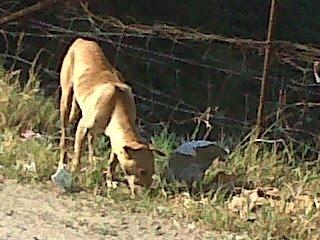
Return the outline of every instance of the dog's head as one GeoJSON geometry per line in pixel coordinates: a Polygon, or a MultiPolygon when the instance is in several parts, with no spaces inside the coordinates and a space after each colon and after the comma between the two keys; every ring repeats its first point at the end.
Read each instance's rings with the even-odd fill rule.
{"type": "Polygon", "coordinates": [[[125,170],[127,174],[135,176],[135,184],[143,186],[150,186],[152,182],[152,177],[155,172],[154,163],[154,155],[157,154],[163,156],[165,155],[158,150],[155,149],[152,145],[144,143],[135,142],[131,142],[131,143],[123,147],[123,161],[119,159],[123,169],[125,170]]]}

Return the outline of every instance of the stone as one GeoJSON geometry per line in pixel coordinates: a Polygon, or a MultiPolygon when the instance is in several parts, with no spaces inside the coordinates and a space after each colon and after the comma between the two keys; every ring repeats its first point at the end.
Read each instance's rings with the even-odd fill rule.
{"type": "Polygon", "coordinates": [[[185,181],[186,183],[191,184],[196,181],[202,180],[204,176],[206,170],[210,167],[214,160],[220,157],[225,157],[229,153],[228,149],[222,148],[215,142],[203,140],[195,140],[184,143],[176,148],[170,157],[168,161],[168,165],[165,173],[165,177],[169,182],[175,180],[181,181],[185,181]]]}

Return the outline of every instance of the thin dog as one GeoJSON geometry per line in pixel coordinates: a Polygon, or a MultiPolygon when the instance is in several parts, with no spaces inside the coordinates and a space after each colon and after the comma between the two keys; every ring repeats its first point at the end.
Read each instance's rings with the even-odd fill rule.
{"type": "Polygon", "coordinates": [[[135,192],[135,184],[146,186],[150,186],[152,182],[152,176],[154,173],[154,153],[164,155],[160,151],[156,150],[151,144],[144,142],[139,134],[135,124],[136,118],[136,108],[133,95],[130,87],[125,83],[121,75],[107,60],[102,50],[96,42],[77,38],[70,47],[63,61],[60,77],[60,83],[62,90],[60,105],[61,128],[60,151],[60,166],[65,163],[67,150],[66,145],[66,130],[67,124],[76,121],[79,117],[81,111],[81,117],[78,123],[75,137],[74,150],[74,155],[71,161],[71,172],[79,171],[83,142],[86,135],[88,135],[88,143],[89,161],[92,165],[94,152],[93,148],[95,135],[103,133],[110,137],[111,147],[111,152],[109,164],[107,172],[107,181],[111,181],[117,162],[125,175],[131,190],[133,197],[135,192]]]}

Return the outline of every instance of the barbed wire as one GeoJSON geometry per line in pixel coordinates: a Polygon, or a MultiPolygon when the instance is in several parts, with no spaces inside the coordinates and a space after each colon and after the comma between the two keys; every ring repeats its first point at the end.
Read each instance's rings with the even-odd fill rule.
{"type": "MultiPolygon", "coordinates": [[[[187,114],[192,117],[185,120],[177,121],[173,121],[178,124],[183,124],[194,121],[197,116],[204,114],[199,110],[194,110],[183,107],[179,107],[162,102],[142,96],[138,94],[134,93],[135,98],[141,101],[158,105],[170,110],[182,113],[187,114]]],[[[214,114],[210,114],[210,119],[213,124],[219,125],[227,127],[232,127],[244,129],[248,129],[253,122],[246,122],[242,121],[228,117],[216,116],[214,114]]],[[[304,102],[295,102],[297,103],[287,104],[285,109],[289,109],[293,107],[306,107],[311,108],[320,107],[320,103],[304,102]]],[[[17,60],[31,66],[34,63],[20,57],[7,54],[0,54],[0,57],[5,58],[5,57],[18,59],[17,60]]],[[[46,73],[50,75],[55,78],[59,78],[59,73],[45,67],[41,66],[40,68],[46,73]]],[[[152,89],[147,89],[158,95],[163,95],[163,93],[152,89]]],[[[180,100],[176,105],[186,104],[181,100],[180,100]]],[[[272,114],[267,118],[270,118],[272,114]]],[[[186,105],[189,106],[193,105],[186,105]]]]}
{"type": "MultiPolygon", "coordinates": [[[[168,58],[174,61],[179,61],[195,66],[201,67],[205,67],[208,69],[232,75],[240,76],[256,80],[261,81],[261,76],[252,76],[231,70],[209,66],[199,64],[193,61],[180,58],[171,55],[159,53],[155,51],[148,50],[141,48],[122,43],[117,42],[100,36],[96,36],[89,32],[78,32],[71,30],[62,28],[49,24],[37,21],[44,26],[48,26],[54,30],[59,32],[60,34],[53,34],[57,39],[61,39],[61,32],[67,35],[65,35],[71,42],[71,39],[77,36],[82,37],[89,37],[95,39],[99,41],[104,42],[111,44],[116,47],[120,45],[122,47],[137,51],[141,51],[149,55],[145,60],[156,62],[160,62],[150,56],[152,54],[158,57],[168,58]]],[[[170,95],[148,87],[137,81],[131,80],[136,84],[153,94],[177,100],[177,99],[170,95]]],[[[298,82],[292,78],[286,80],[292,84],[287,83],[288,89],[299,90],[299,88],[293,86],[308,87],[318,87],[318,84],[302,84],[298,82]]],[[[51,33],[41,34],[28,33],[24,33],[25,36],[34,37],[52,38],[51,33]]],[[[57,73],[47,68],[43,67],[44,72],[52,76],[57,77],[57,73]]],[[[20,33],[16,32],[3,31],[8,35],[15,37],[19,36],[20,33]]],[[[275,76],[270,76],[270,79],[274,81],[282,81],[283,78],[275,76]]],[[[317,92],[309,90],[305,90],[310,94],[316,95],[320,95],[318,91],[317,92]]],[[[197,107],[184,103],[180,103],[189,108],[194,109],[197,107]]],[[[304,72],[312,72],[312,69],[304,68],[304,72]]],[[[19,60],[26,63],[25,59],[17,58],[19,60]]],[[[143,57],[139,55],[135,55],[134,57],[143,58],[143,57]]],[[[9,55],[8,55],[8,57],[14,57],[9,55]]]]}
{"type": "MultiPolygon", "coordinates": [[[[257,51],[260,53],[264,50],[265,42],[251,39],[231,38],[216,34],[211,34],[203,33],[191,28],[171,26],[166,24],[145,25],[141,24],[125,24],[118,19],[112,17],[102,18],[93,15],[87,9],[83,8],[84,11],[88,16],[81,19],[90,22],[94,30],[90,32],[80,31],[65,28],[37,20],[29,19],[31,29],[37,32],[28,32],[24,33],[25,36],[35,38],[33,37],[52,39],[71,41],[74,37],[81,37],[90,38],[112,45],[119,51],[126,49],[145,54],[148,60],[157,62],[159,58],[183,63],[213,71],[221,72],[225,74],[245,77],[248,79],[262,80],[260,76],[250,76],[250,72],[246,71],[246,73],[219,67],[209,65],[204,61],[197,61],[176,56],[171,51],[171,55],[148,49],[147,44],[145,48],[124,43],[121,38],[140,38],[149,40],[152,38],[157,38],[166,39],[178,44],[185,44],[179,41],[188,41],[200,43],[211,43],[216,42],[224,44],[229,44],[239,48],[249,49],[257,51]],[[112,39],[118,37],[118,42],[112,39]]],[[[297,69],[306,73],[313,71],[308,68],[300,68],[291,61],[293,59],[301,59],[308,63],[312,62],[314,58],[320,55],[320,49],[316,48],[312,46],[284,41],[276,41],[275,46],[278,58],[283,59],[285,64],[293,65],[297,69]],[[290,55],[290,62],[286,58],[290,55]]],[[[158,90],[148,87],[137,81],[132,81],[137,85],[143,88],[153,95],[160,96],[165,98],[174,100],[177,105],[167,103],[135,94],[136,98],[142,101],[161,106],[172,111],[180,112],[195,117],[204,114],[194,106],[186,103],[179,99],[158,90]]],[[[249,124],[235,119],[218,116],[211,114],[210,117],[212,122],[216,124],[223,122],[221,125],[242,128],[248,128],[249,124]]],[[[32,62],[17,56],[6,54],[0,54],[0,56],[15,59],[31,66],[32,62]]],[[[287,105],[288,108],[293,106],[300,107],[318,107],[318,103],[296,103],[291,105],[287,105]]],[[[41,69],[47,74],[58,79],[58,73],[48,68],[41,66],[41,69]]],[[[4,33],[10,36],[17,37],[21,33],[3,30],[4,33]]],[[[281,77],[271,76],[272,80],[283,80],[281,77]]],[[[297,84],[294,79],[286,79],[293,84],[297,84]]],[[[316,86],[312,85],[304,84],[303,87],[316,86]]],[[[1,13],[7,11],[0,9],[1,13]]],[[[187,121],[193,121],[189,117],[187,121]]],[[[139,53],[138,57],[143,58],[139,53]]],[[[182,125],[185,122],[181,121],[182,125]]],[[[295,87],[289,86],[293,89],[295,87]]],[[[79,18],[74,19],[79,20],[79,18]]]]}
{"type": "MultiPolygon", "coordinates": [[[[190,28],[170,26],[165,24],[157,24],[150,26],[149,25],[137,24],[126,25],[118,19],[113,17],[101,18],[96,16],[87,9],[85,5],[81,4],[82,8],[87,16],[86,18],[79,14],[82,20],[85,19],[91,23],[96,31],[92,32],[81,32],[79,33],[75,31],[39,21],[30,19],[28,20],[35,25],[33,25],[34,29],[40,30],[42,33],[44,30],[55,31],[59,33],[59,34],[48,33],[36,36],[49,38],[58,37],[62,38],[60,34],[69,34],[74,37],[77,36],[88,37],[120,47],[137,51],[163,58],[171,59],[171,60],[205,68],[227,74],[231,74],[240,76],[244,74],[239,72],[223,68],[213,67],[209,65],[167,54],[160,53],[155,51],[148,50],[120,42],[113,41],[110,37],[116,36],[120,38],[125,37],[146,38],[155,37],[167,39],[178,43],[179,40],[186,40],[210,42],[221,42],[231,44],[240,47],[244,46],[247,48],[263,51],[265,44],[263,41],[257,41],[252,39],[230,38],[221,35],[213,34],[206,34],[190,28]],[[95,21],[102,22],[101,27],[106,25],[112,27],[112,31],[103,31],[95,21]]],[[[304,59],[308,56],[314,58],[320,55],[320,50],[311,46],[283,41],[275,41],[275,47],[279,53],[278,56],[291,54],[293,57],[293,50],[298,54],[305,52],[304,59]]],[[[254,76],[253,79],[261,80],[261,77],[254,76]]],[[[76,12],[77,8],[70,8],[76,12]]],[[[0,9],[3,13],[7,11],[3,9],[0,9]]],[[[310,73],[311,69],[304,69],[310,73]]],[[[309,60],[310,62],[314,60],[309,60]]]]}
{"type": "MultiPolygon", "coordinates": [[[[219,42],[233,45],[240,48],[241,47],[253,49],[263,52],[266,44],[265,41],[260,41],[252,39],[236,38],[232,38],[217,34],[204,33],[192,28],[172,26],[165,24],[156,24],[152,25],[138,24],[124,24],[120,19],[110,16],[103,18],[96,15],[89,10],[85,4],[81,4],[84,13],[90,18],[104,24],[100,26],[107,25],[112,28],[113,33],[116,30],[122,33],[134,33],[143,37],[150,36],[167,38],[173,41],[182,40],[188,40],[198,42],[219,42]]],[[[314,47],[306,44],[294,43],[287,41],[274,41],[275,49],[279,52],[289,53],[293,55],[303,56],[313,63],[313,58],[320,56],[320,49],[314,47]]]]}
{"type": "MultiPolygon", "coordinates": [[[[178,107],[161,102],[154,99],[150,99],[146,97],[134,93],[135,98],[144,102],[146,102],[158,105],[174,111],[186,114],[193,116],[191,120],[189,117],[189,119],[185,121],[181,121],[180,124],[183,124],[187,122],[193,121],[193,117],[201,115],[203,113],[199,110],[194,110],[190,109],[191,106],[195,109],[197,108],[193,106],[185,103],[181,100],[180,100],[176,103],[182,107],[178,107]],[[190,107],[186,108],[185,106],[190,107]]],[[[248,125],[241,121],[234,119],[230,118],[211,115],[212,121],[215,122],[220,125],[225,125],[235,127],[245,128],[249,126],[248,125]],[[229,124],[222,124],[221,121],[225,122],[229,122],[229,124]],[[215,121],[220,121],[220,124],[219,122],[215,121]]],[[[32,62],[22,58],[22,57],[10,55],[8,54],[0,54],[0,57],[5,58],[10,58],[15,59],[21,62],[31,66],[33,64],[32,62]]],[[[40,69],[42,70],[46,73],[55,78],[59,78],[59,73],[45,67],[41,66],[40,69]]],[[[155,94],[160,95],[170,96],[159,91],[148,88],[148,92],[149,91],[155,94]]],[[[146,88],[145,86],[142,87],[146,88]]]]}

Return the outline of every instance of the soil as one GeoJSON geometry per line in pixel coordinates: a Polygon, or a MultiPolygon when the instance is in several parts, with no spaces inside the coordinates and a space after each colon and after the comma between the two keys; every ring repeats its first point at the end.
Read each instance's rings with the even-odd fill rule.
{"type": "Polygon", "coordinates": [[[70,194],[59,191],[54,185],[49,183],[43,184],[21,184],[14,180],[2,180],[0,184],[0,239],[3,240],[30,240],[57,239],[61,240],[92,239],[220,239],[214,233],[192,224],[158,217],[153,214],[141,213],[130,213],[119,209],[113,204],[107,204],[109,199],[83,192],[70,194]]]}

